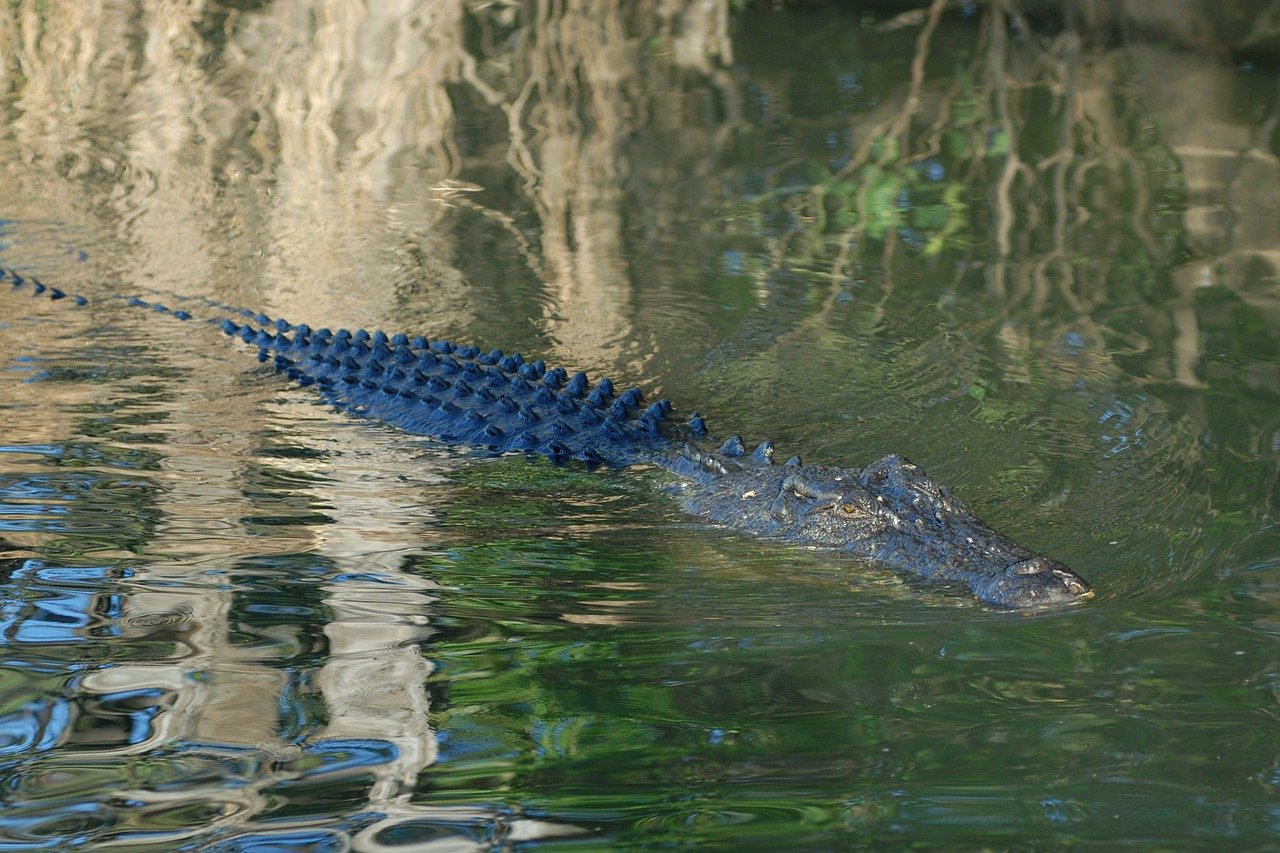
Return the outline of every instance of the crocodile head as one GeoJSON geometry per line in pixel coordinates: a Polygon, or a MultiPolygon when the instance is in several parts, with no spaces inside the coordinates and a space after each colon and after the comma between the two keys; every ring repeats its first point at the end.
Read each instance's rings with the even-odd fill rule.
{"type": "Polygon", "coordinates": [[[1033,553],[990,528],[941,485],[908,460],[898,456],[888,456],[860,470],[814,466],[795,466],[781,477],[767,513],[776,525],[774,535],[794,542],[842,548],[855,554],[933,578],[966,583],[981,600],[997,606],[1018,609],[1035,609],[1075,603],[1094,594],[1088,583],[1064,564],[1033,553]]]}
{"type": "Polygon", "coordinates": [[[983,602],[1011,609],[1038,609],[1075,603],[1094,594],[1087,582],[1062,563],[1031,552],[986,525],[946,488],[903,457],[890,455],[860,470],[803,464],[796,456],[782,465],[775,465],[773,441],[764,441],[749,455],[740,437],[733,436],[711,453],[688,443],[673,455],[657,458],[658,463],[681,478],[675,487],[686,510],[703,518],[772,539],[807,546],[839,548],[864,558],[940,581],[966,584],[983,602]]]}

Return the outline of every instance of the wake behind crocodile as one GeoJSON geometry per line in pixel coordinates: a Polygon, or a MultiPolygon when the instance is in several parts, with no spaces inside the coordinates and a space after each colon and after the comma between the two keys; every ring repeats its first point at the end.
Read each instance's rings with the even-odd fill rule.
{"type": "MultiPolygon", "coordinates": [[[[400,333],[319,329],[205,299],[181,297],[183,308],[171,308],[149,296],[107,297],[176,321],[206,320],[256,351],[258,359],[351,415],[377,419],[412,434],[495,453],[536,453],[562,464],[574,459],[590,467],[652,465],[670,472],[677,501],[690,514],[770,541],[838,550],[931,580],[968,587],[979,600],[1002,608],[1033,609],[1074,604],[1094,594],[1086,581],[1062,563],[1027,549],[989,527],[943,486],[906,458],[892,454],[859,469],[805,464],[797,456],[778,463],[773,441],[760,441],[751,453],[738,435],[715,441],[700,413],[676,420],[674,406],[664,398],[649,402],[638,387],[620,392],[607,377],[595,380],[513,354],[400,333]]],[[[84,308],[92,301],[0,266],[0,276],[13,290],[84,308]]]]}

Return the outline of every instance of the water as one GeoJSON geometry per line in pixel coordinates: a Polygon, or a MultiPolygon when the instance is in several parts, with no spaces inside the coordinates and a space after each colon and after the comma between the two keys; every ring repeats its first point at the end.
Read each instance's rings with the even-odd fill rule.
{"type": "Polygon", "coordinates": [[[179,323],[108,300],[88,310],[0,294],[0,840],[2,849],[267,850],[679,847],[821,850],[861,845],[1273,847],[1280,835],[1280,535],[1280,364],[1275,71],[1224,19],[1116,20],[1101,6],[1079,20],[1003,18],[985,4],[948,8],[935,24],[881,4],[773,9],[771,3],[359,4],[354,2],[63,4],[18,0],[0,14],[4,80],[0,148],[0,263],[90,297],[163,287],[324,325],[412,330],[521,351],[644,387],[749,438],[767,436],[809,460],[859,466],[892,450],[917,460],[1002,531],[1077,568],[1099,591],[1087,606],[1029,619],[878,569],[703,527],[674,508],[654,472],[593,472],[517,458],[485,459],[341,415],[270,373],[213,328],[179,323]],[[1181,40],[1179,21],[1220,41],[1221,52],[1181,40]]]}

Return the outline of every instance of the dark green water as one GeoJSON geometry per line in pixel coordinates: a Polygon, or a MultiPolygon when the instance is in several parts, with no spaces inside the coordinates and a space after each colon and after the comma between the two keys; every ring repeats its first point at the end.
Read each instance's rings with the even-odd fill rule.
{"type": "Polygon", "coordinates": [[[0,292],[0,849],[419,850],[695,847],[735,850],[826,850],[856,847],[1273,849],[1280,841],[1280,170],[1276,68],[1260,38],[1194,19],[1006,17],[981,3],[905,20],[895,4],[599,3],[115,2],[64,5],[17,0],[0,12],[0,264],[93,298],[163,287],[324,325],[415,331],[526,352],[668,396],[723,431],[777,439],[781,453],[855,467],[895,451],[919,462],[1003,532],[1078,569],[1099,592],[1084,607],[1031,617],[998,612],[883,570],[702,527],[678,511],[648,472],[598,473],[517,458],[482,459],[334,413],[218,333],[107,301],[84,310],[0,292]]]}

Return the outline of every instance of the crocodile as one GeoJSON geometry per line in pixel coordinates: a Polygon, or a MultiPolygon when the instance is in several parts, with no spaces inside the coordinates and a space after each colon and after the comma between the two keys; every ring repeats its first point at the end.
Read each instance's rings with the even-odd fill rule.
{"type": "MultiPolygon", "coordinates": [[[[375,418],[409,433],[485,452],[541,454],[559,465],[575,459],[589,467],[653,466],[671,473],[670,490],[685,511],[701,519],[776,542],[843,552],[919,577],[970,590],[982,602],[1001,609],[1036,610],[1074,604],[1094,595],[1089,583],[1061,562],[1028,550],[983,522],[946,487],[903,456],[889,455],[860,469],[806,464],[797,456],[778,462],[773,441],[763,440],[750,451],[739,436],[714,439],[701,413],[678,420],[668,399],[647,400],[639,387],[620,391],[608,377],[595,380],[513,354],[406,334],[318,328],[195,297],[175,297],[212,314],[200,319],[184,308],[171,308],[148,291],[146,296],[108,297],[182,321],[204,319],[257,352],[257,359],[302,386],[316,389],[335,407],[354,416],[375,418]]],[[[0,266],[0,281],[9,281],[12,290],[84,307],[90,300],[0,266]]]]}

